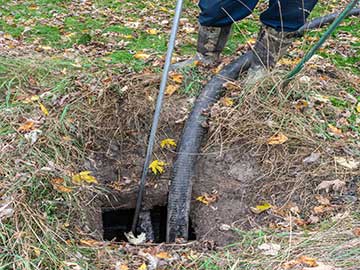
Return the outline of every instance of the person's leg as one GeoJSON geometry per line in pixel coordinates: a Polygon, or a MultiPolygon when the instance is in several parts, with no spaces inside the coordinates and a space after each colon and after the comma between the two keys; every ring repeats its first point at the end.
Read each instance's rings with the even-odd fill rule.
{"type": "Polygon", "coordinates": [[[274,29],[279,32],[293,32],[297,30],[305,24],[307,18],[312,10],[315,6],[318,0],[269,0],[269,8],[260,15],[260,19],[264,25],[268,26],[274,29]]]}
{"type": "Polygon", "coordinates": [[[317,0],[269,0],[269,8],[261,14],[260,18],[263,24],[254,47],[253,50],[254,55],[251,66],[248,72],[248,83],[251,84],[266,76],[268,70],[272,69],[276,63],[286,52],[289,47],[297,36],[296,31],[305,24],[307,18],[317,2],[317,0]]]}
{"type": "Polygon", "coordinates": [[[229,26],[235,21],[241,20],[251,14],[259,0],[200,0],[199,5],[201,12],[199,17],[199,21],[200,25],[205,26],[218,27],[229,26]]]}
{"type": "Polygon", "coordinates": [[[199,18],[199,29],[197,47],[197,52],[196,56],[183,62],[172,65],[171,69],[178,69],[189,65],[197,61],[210,66],[216,65],[219,61],[220,55],[224,48],[230,35],[232,23],[242,19],[251,14],[256,5],[259,0],[200,0],[199,5],[201,12],[199,18]]]}

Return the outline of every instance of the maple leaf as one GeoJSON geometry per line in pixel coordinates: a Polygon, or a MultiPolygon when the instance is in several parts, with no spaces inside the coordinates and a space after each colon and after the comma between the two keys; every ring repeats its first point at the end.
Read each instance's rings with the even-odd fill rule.
{"type": "Polygon", "coordinates": [[[72,176],[72,182],[75,184],[79,185],[85,182],[90,184],[91,183],[98,183],[96,178],[94,176],[90,175],[91,173],[91,171],[83,171],[79,173],[72,176]]]}
{"type": "Polygon", "coordinates": [[[288,139],[288,137],[284,135],[284,134],[280,132],[281,133],[278,133],[270,137],[267,142],[270,145],[276,145],[285,143],[288,139]]]}
{"type": "Polygon", "coordinates": [[[162,140],[160,144],[161,148],[169,148],[174,147],[174,149],[177,145],[174,139],[168,138],[163,140],[162,140]]]}
{"type": "Polygon", "coordinates": [[[167,164],[165,162],[158,160],[154,160],[149,166],[149,167],[155,175],[160,174],[162,174],[165,170],[164,168],[167,164]]]}

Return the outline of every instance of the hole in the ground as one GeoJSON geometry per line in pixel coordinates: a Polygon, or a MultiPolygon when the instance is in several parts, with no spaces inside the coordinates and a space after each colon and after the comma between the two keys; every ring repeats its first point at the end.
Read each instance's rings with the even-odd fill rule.
{"type": "MultiPolygon", "coordinates": [[[[127,241],[124,232],[129,232],[131,229],[132,221],[135,210],[133,209],[112,209],[106,208],[102,210],[102,214],[103,228],[104,234],[103,236],[104,240],[127,241]]],[[[166,206],[156,206],[150,210],[151,222],[152,226],[152,230],[154,234],[154,243],[160,243],[165,242],[166,234],[167,208],[166,206]]],[[[190,219],[189,234],[189,240],[195,240],[196,238],[195,232],[192,226],[191,220],[190,219]]]]}

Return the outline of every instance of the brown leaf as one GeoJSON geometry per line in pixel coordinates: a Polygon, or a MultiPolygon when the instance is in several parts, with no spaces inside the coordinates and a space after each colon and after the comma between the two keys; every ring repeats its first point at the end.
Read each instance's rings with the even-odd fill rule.
{"type": "Polygon", "coordinates": [[[360,237],[360,227],[355,228],[353,230],[353,234],[356,236],[360,237]]]}
{"type": "Polygon", "coordinates": [[[314,267],[318,266],[318,263],[317,263],[315,258],[313,258],[305,256],[302,256],[298,258],[297,261],[305,265],[306,266],[310,267],[314,267]]]}
{"type": "Polygon", "coordinates": [[[34,129],[35,127],[35,123],[33,121],[29,120],[28,119],[25,123],[18,128],[18,131],[24,133],[28,132],[34,129]]]}
{"type": "Polygon", "coordinates": [[[329,199],[325,197],[320,195],[316,195],[315,197],[320,204],[323,205],[330,205],[330,203],[329,199]]]}
{"type": "Polygon", "coordinates": [[[174,94],[179,88],[179,85],[168,85],[165,92],[165,95],[170,96],[174,94]]]}
{"type": "Polygon", "coordinates": [[[326,193],[327,191],[328,193],[331,188],[335,191],[339,191],[343,190],[346,185],[346,183],[345,182],[338,179],[330,181],[323,181],[318,185],[316,189],[319,190],[325,189],[326,193]]]}
{"type": "Polygon", "coordinates": [[[156,258],[157,257],[161,259],[169,259],[172,257],[166,252],[160,252],[156,254],[156,258]]]}
{"type": "Polygon", "coordinates": [[[171,73],[169,76],[172,81],[178,84],[181,84],[183,80],[183,75],[180,73],[171,73]]]}
{"type": "Polygon", "coordinates": [[[284,135],[284,134],[280,132],[281,133],[278,133],[270,137],[267,142],[270,145],[277,145],[285,143],[288,139],[288,137],[284,135]]]}

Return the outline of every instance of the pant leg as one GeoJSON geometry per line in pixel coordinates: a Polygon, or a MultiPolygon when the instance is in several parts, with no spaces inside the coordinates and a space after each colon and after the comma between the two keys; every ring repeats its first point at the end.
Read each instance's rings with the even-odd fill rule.
{"type": "Polygon", "coordinates": [[[261,14],[260,19],[262,23],[266,25],[276,29],[278,31],[288,32],[292,32],[297,30],[304,25],[308,16],[316,4],[318,0],[270,0],[268,9],[261,14]]]}
{"type": "Polygon", "coordinates": [[[235,21],[241,20],[251,14],[259,0],[200,0],[199,5],[201,12],[199,18],[199,23],[204,26],[220,27],[225,26],[231,25],[235,21]]]}

